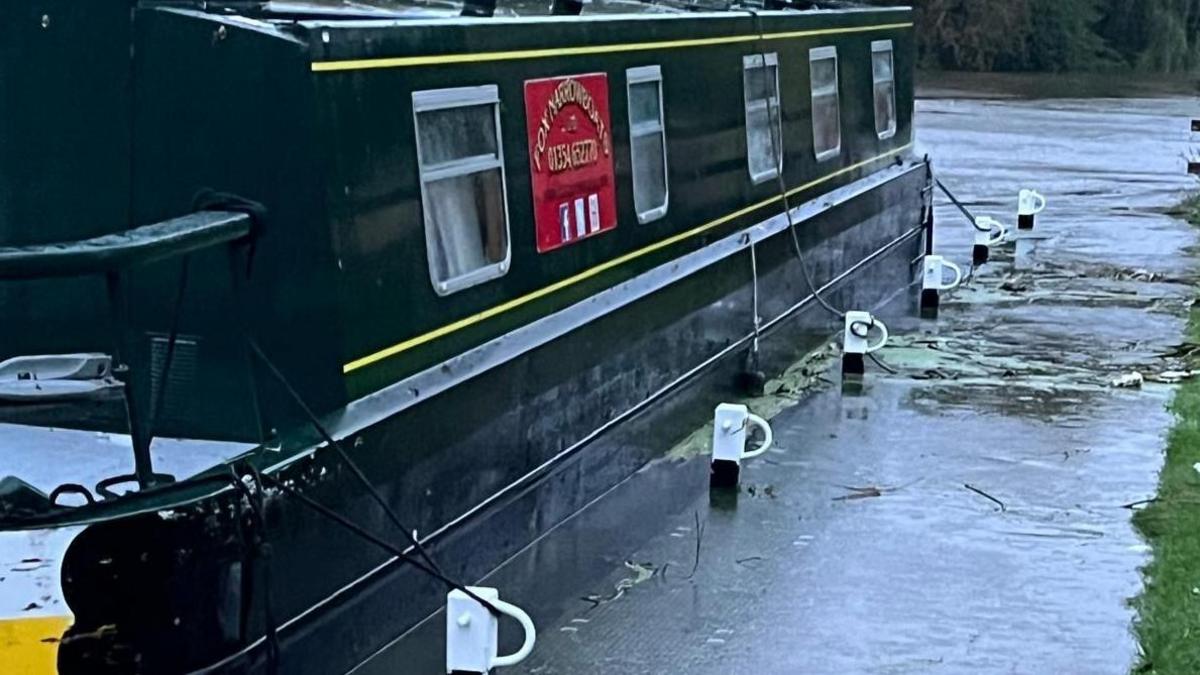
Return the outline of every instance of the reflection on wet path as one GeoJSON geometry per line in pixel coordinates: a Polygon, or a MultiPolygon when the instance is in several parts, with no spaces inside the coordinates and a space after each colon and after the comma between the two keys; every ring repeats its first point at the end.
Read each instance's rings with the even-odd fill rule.
{"type": "MultiPolygon", "coordinates": [[[[1048,195],[1050,205],[1016,260],[1011,245],[944,303],[939,321],[919,321],[898,306],[889,323],[901,337],[882,357],[900,373],[871,372],[860,396],[827,387],[775,417],[776,449],[745,467],[741,494],[709,497],[704,457],[653,464],[488,580],[515,594],[558,595],[557,612],[542,611],[538,648],[521,673],[692,673],[1127,672],[1137,655],[1126,601],[1140,590],[1139,568],[1147,553],[1122,505],[1153,495],[1168,416],[1169,385],[1149,381],[1140,391],[1111,388],[1111,380],[1134,369],[1149,377],[1177,366],[1161,356],[1179,342],[1194,280],[1193,229],[1160,213],[1192,185],[1183,172],[1191,100],[924,101],[919,103],[920,151],[934,155],[939,175],[976,210],[1012,223],[1018,188],[1033,187],[1048,195]],[[653,535],[636,553],[616,552],[623,529],[649,528],[653,535]],[[554,587],[557,569],[598,569],[583,586],[554,587]]],[[[939,207],[938,252],[968,262],[972,234],[950,207],[939,207]]]]}

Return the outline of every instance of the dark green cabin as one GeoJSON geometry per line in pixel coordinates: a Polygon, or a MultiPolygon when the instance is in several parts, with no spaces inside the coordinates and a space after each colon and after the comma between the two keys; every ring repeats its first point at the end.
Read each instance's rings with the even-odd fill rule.
{"type": "Polygon", "coordinates": [[[815,298],[867,310],[908,289],[929,241],[929,166],[913,157],[913,29],[910,9],[773,10],[598,2],[577,15],[503,16],[505,6],[246,2],[19,0],[0,8],[0,439],[0,475],[21,479],[13,497],[0,490],[0,527],[13,531],[83,525],[62,554],[63,594],[73,616],[57,658],[62,673],[265,672],[280,658],[287,673],[430,670],[439,653],[425,639],[398,640],[443,604],[444,587],[315,511],[278,483],[373,531],[413,532],[455,579],[475,582],[704,423],[716,402],[735,396],[743,375],[777,372],[835,328],[815,298]],[[113,371],[87,396],[37,397],[33,383],[53,356],[82,353],[110,359],[113,371]],[[111,466],[128,464],[129,447],[94,440],[94,430],[131,436],[133,473],[114,477],[111,466]],[[247,541],[269,542],[270,557],[247,541]]]}

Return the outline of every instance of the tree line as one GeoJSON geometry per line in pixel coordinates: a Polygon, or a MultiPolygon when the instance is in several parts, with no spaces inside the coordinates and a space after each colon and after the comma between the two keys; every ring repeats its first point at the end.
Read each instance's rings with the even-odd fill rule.
{"type": "Polygon", "coordinates": [[[1200,0],[911,0],[902,3],[895,0],[873,0],[878,5],[911,4],[917,12],[919,61],[923,67],[983,71],[1061,71],[1129,69],[1148,72],[1177,73],[1200,69],[1200,0]]]}

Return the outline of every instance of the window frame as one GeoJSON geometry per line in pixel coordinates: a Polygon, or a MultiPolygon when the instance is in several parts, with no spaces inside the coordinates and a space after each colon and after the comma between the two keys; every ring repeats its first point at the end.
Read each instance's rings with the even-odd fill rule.
{"type": "MultiPolygon", "coordinates": [[[[785,145],[782,128],[781,93],[779,83],[779,61],[777,52],[751,54],[743,56],[743,108],[747,147],[746,154],[748,171],[753,184],[759,184],[777,177],[782,174],[785,152],[785,145]],[[756,109],[760,104],[767,109],[768,131],[773,125],[778,139],[778,158],[770,170],[755,174],[750,159],[751,135],[749,122],[752,102],[749,97],[750,93],[747,86],[746,75],[752,68],[766,69],[768,67],[774,67],[774,96],[754,100],[756,109]],[[771,124],[772,119],[771,110],[773,104],[775,109],[774,125],[771,124]]],[[[776,149],[773,141],[772,150],[773,154],[776,149]]]]}
{"type": "Polygon", "coordinates": [[[880,140],[890,139],[896,135],[898,128],[898,111],[896,107],[896,93],[894,47],[893,39],[872,41],[871,45],[872,90],[872,105],[874,109],[874,98],[880,84],[887,83],[891,84],[892,109],[893,113],[888,131],[878,132],[878,112],[876,108],[876,127],[877,135],[880,140]],[[890,74],[890,79],[882,80],[876,78],[874,65],[875,53],[887,52],[891,61],[890,74]]]}
{"type": "Polygon", "coordinates": [[[842,129],[840,107],[840,79],[839,58],[836,46],[826,46],[809,49],[810,78],[810,87],[813,115],[813,148],[816,161],[823,161],[840,155],[842,146],[842,129]],[[817,151],[816,128],[816,116],[815,111],[817,99],[831,96],[834,98],[838,114],[838,141],[834,147],[820,152],[817,151]],[[822,87],[819,91],[813,80],[813,69],[816,62],[833,59],[834,65],[834,81],[831,87],[822,87]]]}
{"type": "Polygon", "coordinates": [[[500,112],[499,88],[495,84],[416,91],[412,92],[412,114],[414,127],[418,178],[420,189],[427,260],[431,283],[437,295],[444,297],[460,291],[506,275],[511,266],[512,248],[511,227],[507,195],[507,183],[500,112]],[[426,187],[427,183],[444,179],[472,175],[499,168],[504,222],[505,252],[503,260],[480,267],[458,276],[443,280],[439,280],[433,254],[436,243],[426,187]],[[425,113],[490,104],[493,113],[496,151],[495,155],[479,155],[456,159],[427,167],[423,155],[420,115],[425,113]]]}
{"type": "Polygon", "coordinates": [[[626,69],[626,89],[629,130],[630,160],[631,164],[630,177],[634,193],[634,208],[639,224],[645,224],[665,217],[669,209],[670,196],[668,152],[666,135],[663,81],[660,65],[645,65],[626,69]],[[664,192],[662,204],[643,212],[637,211],[637,197],[638,185],[633,171],[637,163],[637,153],[634,139],[653,134],[661,134],[661,148],[664,192]],[[631,92],[633,85],[655,82],[658,95],[658,117],[657,126],[646,123],[638,124],[636,130],[633,119],[632,98],[631,92]]]}

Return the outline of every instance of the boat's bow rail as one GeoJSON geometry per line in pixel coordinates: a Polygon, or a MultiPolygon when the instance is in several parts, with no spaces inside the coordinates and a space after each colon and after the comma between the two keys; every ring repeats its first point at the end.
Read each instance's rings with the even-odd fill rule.
{"type": "MultiPolygon", "coordinates": [[[[167,341],[167,355],[158,374],[157,386],[150,397],[135,391],[137,384],[147,379],[132,377],[126,356],[130,350],[126,289],[123,277],[129,269],[175,258],[183,258],[185,266],[190,255],[224,245],[234,246],[251,241],[257,215],[262,215],[255,204],[240,204],[244,211],[205,210],[120,232],[71,241],[0,248],[0,282],[99,275],[105,278],[111,327],[111,354],[55,355],[29,355],[5,361],[7,368],[0,368],[0,380],[12,379],[14,387],[25,384],[47,396],[28,395],[21,403],[61,399],[61,387],[53,386],[56,380],[79,380],[84,374],[122,391],[125,421],[134,455],[134,474],[105,478],[94,485],[97,492],[108,498],[115,497],[113,486],[134,482],[142,490],[174,481],[174,476],[155,473],[149,448],[155,432],[155,410],[160,410],[178,334],[174,328],[167,341]]],[[[235,288],[238,275],[233,261],[238,257],[230,250],[230,268],[235,288]]],[[[0,515],[11,515],[5,505],[0,502],[0,515]]],[[[176,305],[182,301],[183,279],[176,305]]],[[[45,507],[55,506],[51,496],[45,507]]]]}
{"type": "Polygon", "coordinates": [[[117,273],[123,268],[147,264],[168,258],[184,256],[194,252],[247,238],[252,232],[252,218],[249,214],[223,211],[201,211],[176,218],[115,233],[74,241],[0,248],[0,279],[28,279],[117,273]]]}

